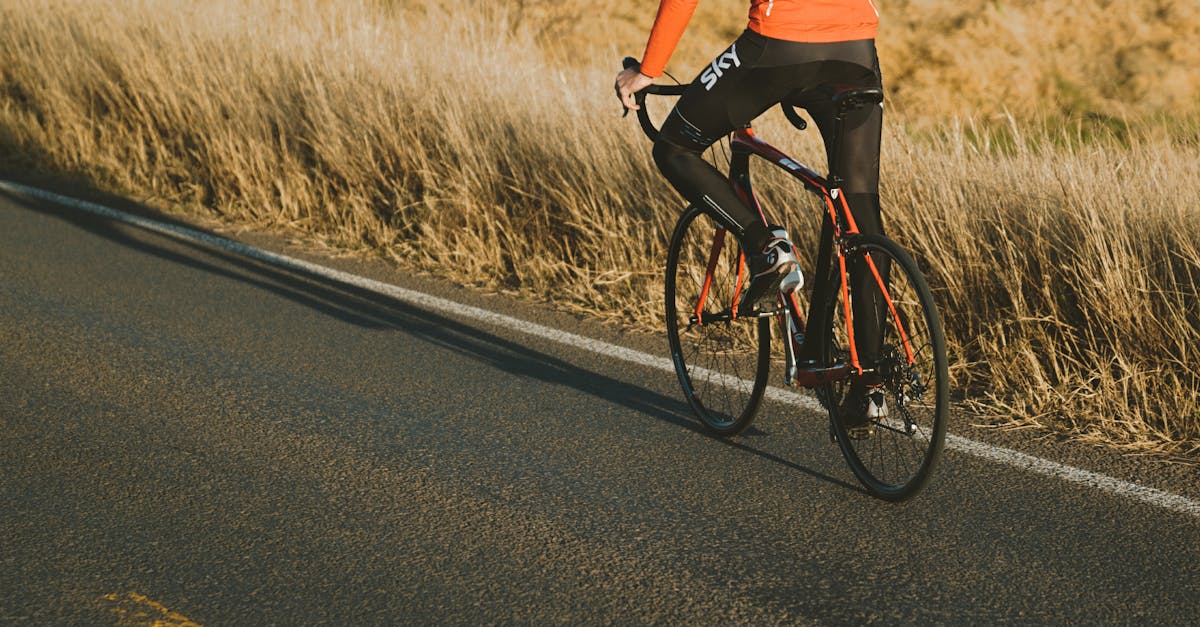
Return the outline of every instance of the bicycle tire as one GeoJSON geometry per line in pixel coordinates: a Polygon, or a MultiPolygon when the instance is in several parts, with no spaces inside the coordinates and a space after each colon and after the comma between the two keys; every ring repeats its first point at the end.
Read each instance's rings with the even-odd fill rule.
{"type": "MultiPolygon", "coordinates": [[[[949,399],[948,367],[943,329],[928,284],[912,257],[892,240],[880,235],[857,235],[846,244],[847,268],[870,255],[885,283],[895,314],[882,298],[873,302],[886,303],[875,308],[882,338],[874,358],[863,356],[863,366],[874,369],[882,387],[888,412],[885,418],[873,420],[874,433],[865,439],[853,439],[841,418],[842,405],[850,389],[850,378],[824,386],[822,391],[839,448],[855,475],[872,494],[887,501],[906,501],[926,486],[935,469],[944,448],[949,399]]],[[[839,271],[833,271],[827,320],[836,321],[821,342],[821,356],[826,364],[849,359],[839,271]]],[[[875,299],[882,294],[878,281],[868,280],[875,299]]],[[[862,297],[851,292],[851,300],[862,297]]]]}
{"type": "Polygon", "coordinates": [[[694,206],[688,208],[679,219],[669,244],[665,279],[666,323],[671,355],[680,384],[691,408],[711,432],[723,436],[733,436],[748,427],[759,410],[767,384],[770,364],[770,318],[732,318],[732,304],[739,298],[737,276],[740,259],[737,243],[729,232],[716,237],[718,225],[701,210],[694,206]],[[710,261],[713,265],[713,274],[701,319],[696,318],[696,307],[701,297],[710,261]],[[719,254],[712,254],[718,237],[723,237],[723,244],[717,246],[719,254]]]}

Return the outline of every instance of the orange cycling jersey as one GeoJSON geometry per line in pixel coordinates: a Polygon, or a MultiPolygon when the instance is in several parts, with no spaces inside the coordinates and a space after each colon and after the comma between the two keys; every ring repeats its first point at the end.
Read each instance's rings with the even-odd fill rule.
{"type": "MultiPolygon", "coordinates": [[[[878,14],[874,0],[751,0],[748,28],[764,36],[788,41],[820,43],[869,39],[875,38],[878,26],[878,14]]],[[[662,0],[642,61],[641,73],[652,78],[661,75],[699,1],[695,0],[662,0]]]]}

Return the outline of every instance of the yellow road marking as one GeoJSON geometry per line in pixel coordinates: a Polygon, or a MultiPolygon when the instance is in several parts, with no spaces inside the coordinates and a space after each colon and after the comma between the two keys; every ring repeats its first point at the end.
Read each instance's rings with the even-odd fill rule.
{"type": "Polygon", "coordinates": [[[122,595],[116,593],[105,595],[104,599],[114,604],[111,610],[117,617],[117,624],[123,627],[131,626],[170,627],[200,627],[199,624],[153,600],[146,596],[135,592],[129,592],[122,595]]]}

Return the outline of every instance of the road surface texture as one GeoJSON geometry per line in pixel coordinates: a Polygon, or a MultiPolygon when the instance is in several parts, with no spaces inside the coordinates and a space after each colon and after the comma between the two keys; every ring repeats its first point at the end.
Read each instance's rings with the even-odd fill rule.
{"type": "MultiPolygon", "coordinates": [[[[673,374],[536,337],[515,329],[414,306],[385,295],[7,191],[0,195],[0,623],[109,624],[159,620],[207,624],[318,623],[993,623],[1190,623],[1200,617],[1200,516],[951,450],[929,488],[912,502],[894,506],[865,495],[844,464],[821,416],[804,407],[770,402],[750,433],[727,443],[706,435],[683,401],[673,374]]],[[[1087,447],[974,428],[960,416],[951,431],[1197,500],[1196,469],[1126,459],[1087,447]]],[[[364,260],[324,259],[320,263],[665,357],[665,342],[499,297],[472,293],[364,260]]],[[[237,239],[310,259],[273,236],[243,232],[237,239]]],[[[121,199],[103,199],[119,209],[149,215],[151,210],[121,199]]]]}

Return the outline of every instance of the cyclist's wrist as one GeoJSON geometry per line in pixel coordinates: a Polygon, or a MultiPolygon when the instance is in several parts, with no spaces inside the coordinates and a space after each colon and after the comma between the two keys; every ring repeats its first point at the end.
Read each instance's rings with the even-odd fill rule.
{"type": "Polygon", "coordinates": [[[657,68],[651,67],[647,72],[647,66],[643,63],[638,69],[640,74],[645,77],[652,80],[662,76],[665,68],[657,68]]]}

